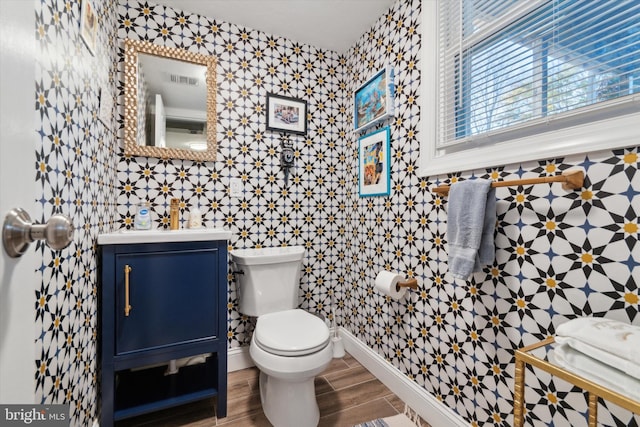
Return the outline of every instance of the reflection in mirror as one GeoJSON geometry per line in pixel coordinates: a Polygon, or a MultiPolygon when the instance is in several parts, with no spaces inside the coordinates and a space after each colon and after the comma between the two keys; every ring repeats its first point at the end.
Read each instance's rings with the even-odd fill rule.
{"type": "Polygon", "coordinates": [[[138,145],[187,149],[206,150],[206,66],[144,54],[139,54],[138,61],[138,118],[139,122],[138,145]]]}
{"type": "Polygon", "coordinates": [[[188,159],[200,161],[215,160],[216,145],[215,136],[215,60],[211,57],[193,53],[184,50],[160,46],[141,41],[125,40],[125,154],[155,157],[188,159]]]}

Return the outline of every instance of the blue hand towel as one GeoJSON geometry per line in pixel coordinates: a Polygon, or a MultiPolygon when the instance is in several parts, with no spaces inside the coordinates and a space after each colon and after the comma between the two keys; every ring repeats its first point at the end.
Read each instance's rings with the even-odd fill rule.
{"type": "Polygon", "coordinates": [[[496,216],[496,209],[495,188],[491,188],[491,181],[484,179],[474,179],[460,182],[452,185],[449,191],[448,214],[448,244],[449,252],[448,256],[449,270],[454,277],[467,280],[472,273],[481,270],[483,265],[492,264],[495,257],[494,235],[496,216]]]}

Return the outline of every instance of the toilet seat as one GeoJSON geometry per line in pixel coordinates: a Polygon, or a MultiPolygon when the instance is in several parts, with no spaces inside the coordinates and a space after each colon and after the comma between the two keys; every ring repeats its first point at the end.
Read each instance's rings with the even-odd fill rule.
{"type": "Polygon", "coordinates": [[[254,338],[256,345],[265,351],[276,355],[293,357],[306,355],[314,353],[326,347],[330,341],[330,333],[326,324],[320,318],[301,309],[289,310],[271,313],[258,317],[257,323],[254,333],[254,338]]]}

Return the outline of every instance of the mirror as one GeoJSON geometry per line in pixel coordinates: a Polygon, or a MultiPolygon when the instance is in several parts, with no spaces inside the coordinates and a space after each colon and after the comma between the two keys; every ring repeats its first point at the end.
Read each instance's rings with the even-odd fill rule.
{"type": "Polygon", "coordinates": [[[124,119],[125,155],[183,159],[199,161],[215,161],[217,148],[216,139],[216,63],[215,58],[175,48],[156,45],[148,42],[135,40],[125,40],[125,104],[124,119]]]}

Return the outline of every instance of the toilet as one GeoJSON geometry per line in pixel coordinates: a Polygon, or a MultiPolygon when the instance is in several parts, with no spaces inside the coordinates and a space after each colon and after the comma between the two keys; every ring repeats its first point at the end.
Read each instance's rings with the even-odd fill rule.
{"type": "Polygon", "coordinates": [[[303,247],[287,247],[231,250],[230,256],[238,286],[239,300],[239,310],[242,314],[258,317],[250,346],[251,358],[260,371],[260,394],[263,410],[269,421],[276,427],[316,427],[319,420],[319,410],[315,396],[314,377],[326,369],[332,359],[332,347],[329,328],[321,318],[297,308],[301,267],[305,251],[303,247]]]}

